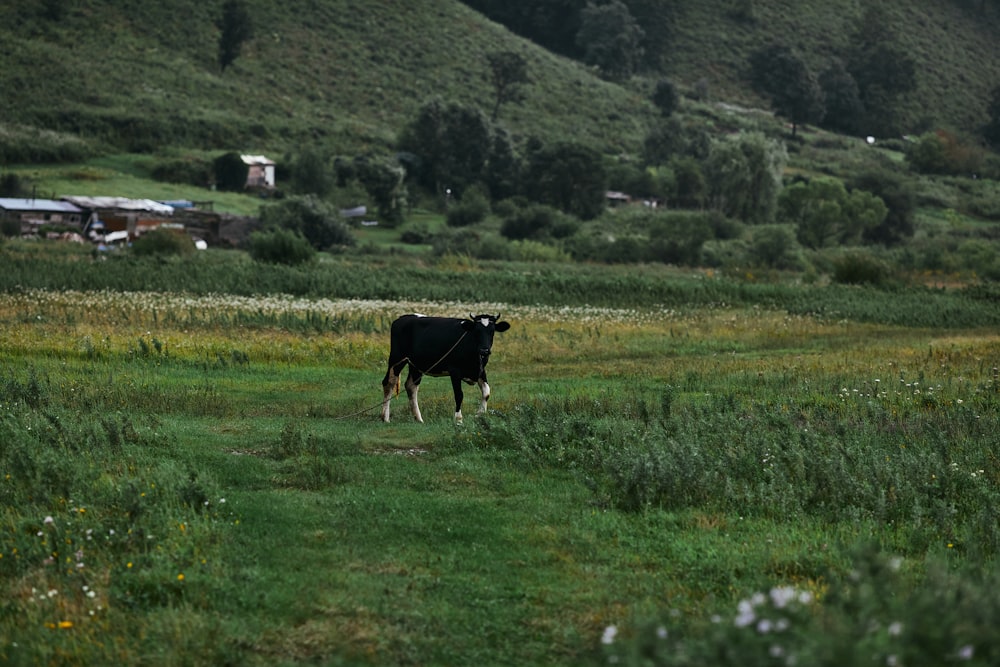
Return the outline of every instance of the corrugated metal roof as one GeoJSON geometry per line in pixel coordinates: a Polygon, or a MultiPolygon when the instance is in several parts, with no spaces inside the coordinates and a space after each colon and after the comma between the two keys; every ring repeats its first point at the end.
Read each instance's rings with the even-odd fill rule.
{"type": "Polygon", "coordinates": [[[173,207],[148,199],[131,199],[123,197],[103,196],[65,196],[63,199],[85,209],[110,209],[152,212],[163,215],[173,215],[173,207]]]}
{"type": "Polygon", "coordinates": [[[245,154],[240,157],[245,164],[252,165],[273,166],[276,162],[262,155],[249,155],[245,154]]]}
{"type": "Polygon", "coordinates": [[[71,202],[58,200],[44,199],[14,198],[0,198],[0,209],[4,209],[10,211],[36,211],[41,212],[82,213],[82,210],[71,202]]]}

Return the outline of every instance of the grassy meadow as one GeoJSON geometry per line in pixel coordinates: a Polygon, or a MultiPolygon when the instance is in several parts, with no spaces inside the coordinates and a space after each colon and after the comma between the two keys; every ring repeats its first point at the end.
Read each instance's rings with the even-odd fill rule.
{"type": "MultiPolygon", "coordinates": [[[[467,267],[459,277],[482,287],[483,298],[417,300],[404,293],[451,280],[447,270],[411,265],[395,276],[398,297],[380,296],[371,274],[388,271],[379,260],[332,260],[331,271],[352,275],[356,295],[268,292],[246,277],[243,291],[135,290],[89,284],[85,255],[34,259],[52,285],[5,285],[0,296],[0,664],[294,665],[298,664],[505,665],[655,664],[990,665],[1000,660],[1000,603],[996,598],[1000,338],[995,301],[939,290],[797,289],[817,301],[857,302],[850,315],[798,308],[790,290],[719,283],[707,299],[704,276],[680,278],[622,268],[552,269],[548,300],[515,279],[517,267],[467,267]],[[469,388],[464,426],[453,425],[450,382],[428,378],[421,392],[425,425],[410,420],[404,397],[394,399],[391,424],[377,418],[390,323],[396,315],[412,311],[448,315],[500,310],[513,329],[497,337],[492,358],[490,414],[474,419],[475,391],[469,388]],[[577,288],[598,298],[590,305],[560,296],[577,288]],[[926,311],[952,312],[966,315],[928,325],[926,311]],[[618,284],[618,306],[600,296],[618,284]]],[[[151,261],[131,268],[173,286],[170,265],[151,261]]],[[[23,269],[23,247],[4,249],[9,274],[23,269]]],[[[214,283],[238,269],[223,263],[214,283]]]]}

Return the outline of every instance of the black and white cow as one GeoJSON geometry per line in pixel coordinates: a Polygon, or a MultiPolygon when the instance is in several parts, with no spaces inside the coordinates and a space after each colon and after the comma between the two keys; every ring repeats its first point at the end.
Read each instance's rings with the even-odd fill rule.
{"type": "Polygon", "coordinates": [[[394,389],[398,392],[399,378],[404,367],[409,366],[405,386],[413,416],[419,422],[423,422],[418,403],[419,384],[424,374],[436,377],[450,376],[455,398],[455,421],[461,423],[463,394],[461,383],[478,384],[482,397],[479,413],[486,411],[490,390],[485,370],[491,351],[495,332],[505,332],[511,327],[508,322],[498,321],[500,316],[477,315],[467,319],[422,316],[418,314],[400,316],[391,325],[388,368],[382,383],[384,394],[381,419],[388,423],[390,419],[390,399],[394,389]]]}

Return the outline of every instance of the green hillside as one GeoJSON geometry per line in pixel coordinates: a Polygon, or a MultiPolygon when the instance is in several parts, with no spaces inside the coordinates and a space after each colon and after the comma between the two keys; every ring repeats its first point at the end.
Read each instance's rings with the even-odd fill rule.
{"type": "MultiPolygon", "coordinates": [[[[745,82],[748,56],[755,50],[772,42],[786,44],[803,55],[815,72],[821,70],[831,59],[848,54],[849,42],[865,7],[876,3],[849,0],[788,2],[769,0],[738,3],[721,0],[683,0],[666,56],[664,68],[679,80],[692,83],[704,77],[716,97],[749,103],[759,102],[749,91],[745,82]],[[743,20],[726,8],[736,5],[752,5],[754,20],[743,20]]],[[[1000,4],[968,0],[916,0],[901,2],[897,0],[882,3],[890,22],[885,26],[903,51],[916,61],[918,89],[905,100],[905,118],[910,132],[940,126],[973,133],[987,120],[987,101],[990,90],[1000,84],[1000,4]]]]}
{"type": "Polygon", "coordinates": [[[0,120],[5,137],[33,136],[32,129],[53,130],[131,150],[149,150],[164,145],[275,151],[324,140],[351,151],[391,143],[403,121],[432,96],[490,107],[492,94],[485,79],[485,53],[511,49],[525,55],[533,82],[524,107],[504,109],[505,120],[520,133],[572,138],[619,150],[633,150],[649,108],[644,96],[600,80],[584,67],[537,48],[454,1],[376,2],[353,0],[271,2],[247,0],[256,32],[233,65],[222,74],[217,63],[219,5],[189,0],[125,4],[92,0],[68,3],[58,19],[46,17],[37,4],[4,4],[0,9],[0,88],[11,93],[0,98],[0,120]]]}
{"type": "MultiPolygon", "coordinates": [[[[687,91],[700,82],[715,100],[760,104],[746,83],[746,62],[752,51],[774,41],[792,46],[817,69],[846,49],[862,7],[855,1],[783,3],[774,0],[734,3],[730,0],[669,2],[671,26],[657,44],[662,72],[650,71],[623,86],[601,80],[591,69],[538,48],[454,0],[398,3],[339,0],[246,1],[256,30],[234,65],[221,74],[217,59],[219,4],[179,0],[159,3],[121,3],[98,0],[55,0],[43,3],[4,3],[0,11],[0,131],[9,161],[24,156],[8,147],[69,141],[36,132],[55,131],[130,150],[148,151],[166,145],[216,149],[281,150],[321,140],[352,150],[387,145],[418,106],[432,96],[490,107],[493,93],[484,78],[487,52],[506,50],[518,51],[527,59],[532,80],[524,106],[505,106],[503,120],[519,137],[574,138],[613,153],[634,151],[648,123],[650,79],[667,74],[687,91]]],[[[919,89],[904,101],[904,118],[913,130],[939,126],[972,132],[986,120],[986,98],[1000,79],[1000,10],[987,3],[920,0],[886,5],[896,40],[917,63],[919,89]]]]}

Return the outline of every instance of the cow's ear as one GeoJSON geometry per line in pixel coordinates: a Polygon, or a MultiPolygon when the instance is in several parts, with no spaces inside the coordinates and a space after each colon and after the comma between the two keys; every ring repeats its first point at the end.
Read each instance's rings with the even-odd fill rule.
{"type": "Polygon", "coordinates": [[[504,332],[510,328],[509,322],[504,321],[502,322],[497,322],[495,325],[495,332],[504,332]]]}
{"type": "Polygon", "coordinates": [[[462,320],[461,325],[462,329],[467,332],[471,332],[475,330],[476,324],[473,320],[462,320]]]}

